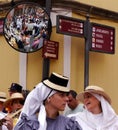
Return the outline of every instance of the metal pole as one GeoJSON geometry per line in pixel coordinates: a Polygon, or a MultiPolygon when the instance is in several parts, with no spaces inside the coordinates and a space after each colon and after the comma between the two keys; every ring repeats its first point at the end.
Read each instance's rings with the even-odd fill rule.
{"type": "Polygon", "coordinates": [[[90,44],[91,32],[91,25],[89,19],[89,15],[88,15],[85,22],[84,26],[85,36],[85,62],[84,69],[85,67],[84,76],[84,90],[89,84],[89,50],[90,46],[89,48],[90,44]]]}
{"type": "MultiPolygon", "coordinates": [[[[42,73],[42,79],[44,79],[48,78],[49,74],[50,64],[50,59],[48,58],[44,58],[43,61],[43,73],[42,71],[43,75],[42,73]]],[[[51,0],[46,0],[46,10],[50,18],[51,3],[51,0]]],[[[50,33],[48,39],[49,41],[50,38],[50,33]]],[[[51,29],[51,28],[50,27],[50,29],[51,29]]]]}

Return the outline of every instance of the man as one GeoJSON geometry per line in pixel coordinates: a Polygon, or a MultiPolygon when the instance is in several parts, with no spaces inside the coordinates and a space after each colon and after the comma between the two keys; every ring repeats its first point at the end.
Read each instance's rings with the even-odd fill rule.
{"type": "Polygon", "coordinates": [[[69,100],[66,108],[64,112],[65,117],[66,116],[70,114],[74,114],[78,112],[82,112],[84,108],[82,103],[80,103],[78,99],[76,99],[77,94],[74,90],[70,90],[68,94],[68,96],[69,100]]]}
{"type": "Polygon", "coordinates": [[[22,93],[22,86],[17,83],[12,83],[9,89],[9,95],[11,96],[13,93],[18,92],[18,93],[22,93]]]}
{"type": "Polygon", "coordinates": [[[69,88],[67,87],[68,81],[69,80],[68,77],[61,75],[57,73],[53,72],[54,73],[51,73],[50,77],[37,84],[35,88],[29,93],[27,97],[21,113],[20,118],[14,129],[15,130],[81,130],[79,123],[75,122],[73,118],[72,119],[64,116],[59,114],[59,112],[64,110],[66,105],[68,101],[67,93],[69,92],[69,88]]]}

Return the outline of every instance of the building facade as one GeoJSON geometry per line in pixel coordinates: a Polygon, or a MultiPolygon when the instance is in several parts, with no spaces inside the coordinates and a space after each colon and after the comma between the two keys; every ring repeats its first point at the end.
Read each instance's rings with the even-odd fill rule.
{"type": "MultiPolygon", "coordinates": [[[[118,81],[117,83],[118,71],[117,67],[118,65],[118,45],[117,47],[118,39],[118,11],[117,4],[118,4],[117,0],[112,1],[110,0],[106,4],[106,0],[99,1],[95,0],[94,1],[82,0],[62,0],[60,1],[58,0],[54,2],[52,1],[51,15],[52,27],[52,31],[51,35],[50,40],[59,42],[59,46],[58,59],[49,59],[49,74],[54,71],[54,72],[61,73],[69,77],[70,80],[68,85],[71,89],[75,89],[78,93],[83,90],[86,84],[91,85],[97,85],[102,87],[111,95],[112,101],[113,106],[118,113],[118,104],[116,99],[118,98],[117,90],[118,81]],[[110,54],[102,52],[93,51],[89,51],[88,56],[87,65],[85,68],[86,53],[86,41],[85,37],[73,36],[65,34],[61,34],[57,32],[57,27],[56,16],[61,15],[81,20],[86,21],[87,17],[89,16],[90,23],[94,23],[111,27],[115,28],[115,50],[114,54],[110,54]],[[88,68],[87,73],[85,69],[87,66],[88,68]]],[[[7,44],[7,43],[2,33],[0,36],[1,41],[0,46],[0,55],[1,63],[0,72],[1,78],[0,83],[1,91],[7,92],[9,87],[12,82],[16,82],[21,84],[26,89],[31,89],[42,80],[42,78],[44,67],[44,60],[42,56],[42,48],[36,52],[30,53],[22,53],[15,50],[7,44]]]]}

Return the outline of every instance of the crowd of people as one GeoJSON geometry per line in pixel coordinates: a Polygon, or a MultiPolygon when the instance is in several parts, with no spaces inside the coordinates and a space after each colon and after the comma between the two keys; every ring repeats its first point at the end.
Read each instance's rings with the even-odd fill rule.
{"type": "Polygon", "coordinates": [[[22,11],[18,8],[13,9],[9,14],[5,21],[4,32],[5,32],[5,36],[9,44],[14,48],[20,51],[27,52],[31,52],[40,48],[43,46],[43,40],[47,37],[48,33],[48,23],[49,19],[47,14],[47,17],[46,14],[43,9],[39,8],[41,7],[36,8],[35,6],[31,5],[29,6],[24,4],[23,6],[22,4],[22,11]],[[18,14],[18,9],[19,9],[19,13],[18,14]]]}
{"type": "Polygon", "coordinates": [[[9,89],[8,87],[8,96],[9,96],[7,99],[7,94],[4,92],[0,92],[0,128],[1,128],[0,130],[13,130],[13,129],[17,122],[20,114],[22,110],[22,108],[24,104],[26,97],[30,91],[28,90],[23,90],[23,87],[20,85],[16,83],[12,83],[10,87],[9,89]],[[25,91],[25,95],[24,93],[25,91]]]}
{"type": "Polygon", "coordinates": [[[106,93],[102,87],[97,86],[93,85],[87,86],[83,92],[79,93],[78,93],[74,90],[70,90],[70,89],[67,84],[69,80],[68,77],[59,74],[54,72],[52,72],[50,76],[46,79],[37,84],[32,90],[31,92],[24,96],[23,94],[22,87],[19,87],[20,85],[13,83],[9,89],[9,93],[10,97],[7,99],[6,95],[2,91],[0,94],[0,125],[1,129],[0,130],[118,130],[118,116],[115,111],[111,105],[111,100],[110,96],[106,93]],[[17,92],[14,86],[18,86],[18,88],[17,92]]]}

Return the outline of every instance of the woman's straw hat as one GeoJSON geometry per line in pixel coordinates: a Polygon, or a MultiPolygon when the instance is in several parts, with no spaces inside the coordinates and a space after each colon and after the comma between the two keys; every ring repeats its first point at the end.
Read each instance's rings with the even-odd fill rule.
{"type": "Polygon", "coordinates": [[[13,93],[10,98],[5,101],[4,104],[6,107],[9,106],[14,99],[18,99],[23,100],[24,98],[22,94],[23,93],[19,93],[15,92],[17,93],[13,93]]]}
{"type": "Polygon", "coordinates": [[[95,86],[94,85],[86,87],[85,91],[82,92],[78,94],[77,99],[81,101],[82,103],[84,100],[84,94],[87,93],[93,93],[103,96],[111,105],[111,99],[108,94],[104,91],[104,89],[98,86],[95,86]]]}
{"type": "Polygon", "coordinates": [[[42,81],[45,86],[46,84],[46,86],[55,90],[65,92],[69,92],[69,88],[67,86],[68,82],[68,78],[59,74],[53,72],[48,79],[47,79],[43,81],[42,81]]]}
{"type": "Polygon", "coordinates": [[[6,97],[7,97],[5,92],[0,92],[0,102],[5,102],[6,101],[6,97]]]}

